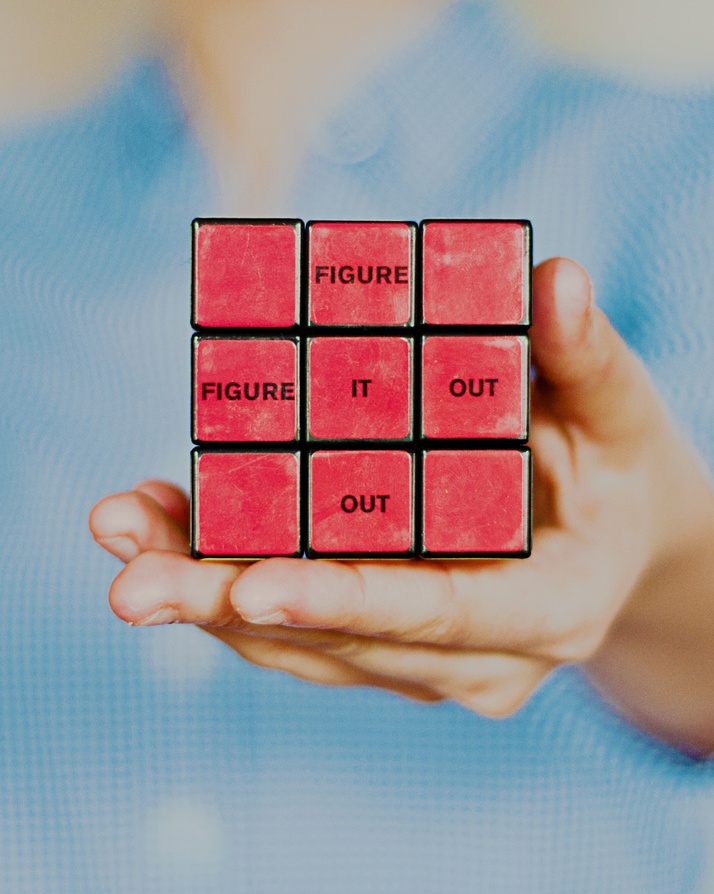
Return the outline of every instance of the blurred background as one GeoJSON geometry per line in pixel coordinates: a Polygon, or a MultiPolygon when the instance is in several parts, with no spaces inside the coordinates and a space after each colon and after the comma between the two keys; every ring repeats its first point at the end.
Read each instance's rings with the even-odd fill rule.
{"type": "MultiPolygon", "coordinates": [[[[165,3],[177,7],[186,0],[104,0],[100,4],[89,0],[4,0],[0,13],[0,121],[24,118],[68,105],[96,89],[134,53],[166,45],[174,12],[167,13],[165,3]]],[[[493,0],[516,9],[535,34],[563,57],[637,81],[674,89],[711,82],[714,75],[714,6],[705,0],[493,0]]]]}

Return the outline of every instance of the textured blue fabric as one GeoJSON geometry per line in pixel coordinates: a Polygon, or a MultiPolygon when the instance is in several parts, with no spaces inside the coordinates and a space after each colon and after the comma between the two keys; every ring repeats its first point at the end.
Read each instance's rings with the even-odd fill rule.
{"type": "MultiPolygon", "coordinates": [[[[94,500],[153,475],[188,483],[190,219],[218,211],[213,178],[158,62],[134,64],[117,83],[71,115],[5,136],[0,145],[1,453],[0,798],[0,891],[10,894],[107,894],[177,892],[496,892],[506,894],[665,894],[711,890],[709,841],[714,839],[714,775],[711,764],[690,759],[642,734],[608,710],[574,669],[556,673],[516,717],[493,723],[450,704],[423,708],[380,693],[321,689],[249,667],[200,632],[188,629],[131,630],[110,615],[104,595],[119,565],[91,542],[85,519],[94,500]]],[[[646,362],[672,411],[711,468],[714,464],[714,328],[711,324],[714,250],[714,96],[666,97],[555,65],[509,18],[477,3],[455,4],[428,35],[362,88],[324,129],[301,170],[287,214],[302,217],[527,217],[533,220],[537,260],[554,253],[574,256],[592,271],[601,304],[646,362]]]]}

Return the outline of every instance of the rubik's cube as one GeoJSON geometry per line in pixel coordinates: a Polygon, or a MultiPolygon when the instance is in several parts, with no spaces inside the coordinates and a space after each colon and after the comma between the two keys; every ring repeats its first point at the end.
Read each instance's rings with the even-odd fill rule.
{"type": "Polygon", "coordinates": [[[311,221],[260,219],[197,219],[193,224],[192,438],[198,446],[192,454],[192,551],[197,558],[244,559],[306,555],[312,558],[459,558],[528,556],[531,542],[531,458],[526,443],[529,425],[529,327],[531,303],[531,225],[525,220],[428,220],[421,223],[373,221],[311,221]]]}

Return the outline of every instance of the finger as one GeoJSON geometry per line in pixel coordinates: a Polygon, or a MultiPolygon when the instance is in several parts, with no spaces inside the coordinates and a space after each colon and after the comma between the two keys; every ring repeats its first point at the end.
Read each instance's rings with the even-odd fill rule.
{"type": "Polygon", "coordinates": [[[235,613],[229,598],[230,588],[243,570],[243,563],[200,562],[174,552],[148,551],[131,561],[114,580],[110,589],[109,600],[113,611],[123,620],[131,624],[144,625],[180,622],[238,627],[245,626],[245,622],[235,613]]]}
{"type": "Polygon", "coordinates": [[[418,701],[439,701],[443,697],[428,687],[392,679],[387,675],[376,675],[352,666],[336,657],[326,654],[309,647],[274,639],[268,639],[228,630],[204,628],[210,633],[224,642],[245,659],[258,666],[288,673],[297,678],[317,684],[333,686],[366,686],[385,689],[418,701]]]}
{"type": "Polygon", "coordinates": [[[188,496],[181,488],[169,482],[151,479],[137,483],[132,490],[141,492],[154,499],[174,520],[184,532],[188,535],[190,522],[190,504],[188,496]]]}
{"type": "Polygon", "coordinates": [[[540,668],[534,665],[530,668],[523,668],[520,673],[515,673],[481,684],[475,682],[453,694],[452,699],[467,708],[481,715],[495,719],[505,718],[513,714],[530,699],[552,668],[540,668]]]}
{"type": "Polygon", "coordinates": [[[96,541],[107,550],[124,562],[128,562],[146,550],[165,550],[185,554],[189,553],[190,549],[187,531],[151,496],[138,490],[107,496],[92,509],[89,519],[89,527],[96,541]]]}
{"type": "Polygon", "coordinates": [[[361,635],[458,648],[530,653],[576,661],[589,648],[602,613],[603,594],[612,590],[607,564],[590,560],[588,551],[570,535],[541,530],[528,562],[319,562],[290,559],[271,559],[251,566],[232,586],[230,598],[237,613],[252,623],[339,629],[361,635]]]}
{"type": "MultiPolygon", "coordinates": [[[[432,646],[399,643],[344,634],[338,631],[291,630],[284,632],[292,635],[291,640],[283,644],[295,648],[301,647],[339,659],[354,670],[379,677],[389,677],[408,686],[416,686],[455,700],[468,707],[490,716],[506,716],[521,706],[554,667],[555,662],[512,654],[450,650],[432,646]]],[[[278,635],[278,628],[271,628],[271,636],[278,635]]]]}
{"type": "Polygon", "coordinates": [[[237,631],[242,628],[247,630],[251,627],[233,611],[229,597],[230,586],[244,569],[241,563],[214,563],[198,562],[184,556],[162,552],[147,552],[136,558],[117,576],[110,590],[110,604],[116,614],[128,623],[144,626],[179,622],[199,624],[255,664],[288,672],[300,678],[329,685],[376,686],[422,701],[438,700],[441,696],[425,688],[399,680],[379,679],[332,656],[320,654],[309,646],[259,637],[255,633],[270,633],[270,629],[263,627],[254,630],[252,636],[237,631]]]}
{"type": "Polygon", "coordinates": [[[533,326],[531,332],[532,357],[537,373],[536,406],[541,399],[559,417],[583,427],[591,437],[609,442],[627,435],[651,429],[653,414],[659,414],[659,405],[645,369],[611,325],[603,313],[594,306],[592,285],[586,272],[575,262],[560,257],[542,263],[533,272],[533,326]]]}

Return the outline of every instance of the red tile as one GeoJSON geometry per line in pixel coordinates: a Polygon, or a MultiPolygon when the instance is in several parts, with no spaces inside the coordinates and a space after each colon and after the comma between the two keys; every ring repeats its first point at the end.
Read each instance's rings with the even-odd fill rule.
{"type": "Polygon", "coordinates": [[[312,324],[330,326],[363,326],[409,325],[413,318],[415,225],[404,222],[314,222],[308,225],[308,275],[309,317],[312,324]]]}
{"type": "Polygon", "coordinates": [[[301,224],[294,221],[256,223],[196,221],[194,226],[194,325],[202,327],[292,327],[298,320],[301,224]]]}
{"type": "Polygon", "coordinates": [[[325,337],[311,338],[308,349],[309,362],[308,371],[308,437],[315,439],[405,439],[411,435],[411,340],[399,337],[325,337]]]}
{"type": "Polygon", "coordinates": [[[309,554],[343,554],[362,553],[372,556],[395,553],[408,553],[413,547],[413,456],[405,451],[322,451],[312,454],[310,461],[309,554]]]}
{"type": "Polygon", "coordinates": [[[434,324],[494,326],[499,325],[528,325],[530,309],[530,226],[520,221],[430,221],[423,224],[423,322],[434,324]]]}
{"type": "Polygon", "coordinates": [[[274,555],[300,555],[299,492],[299,459],[295,453],[195,452],[194,457],[193,492],[194,504],[193,544],[196,552],[205,557],[258,557],[274,555]]]}
{"type": "Polygon", "coordinates": [[[432,336],[424,339],[422,393],[423,431],[425,438],[481,438],[526,439],[528,431],[529,354],[527,336],[432,336]]]}
{"type": "Polygon", "coordinates": [[[522,555],[530,552],[530,467],[528,450],[446,451],[426,451],[424,458],[424,484],[423,547],[425,554],[505,554],[522,555]]]}
{"type": "Polygon", "coordinates": [[[291,441],[297,437],[298,377],[297,370],[297,344],[291,339],[216,338],[195,336],[193,344],[194,354],[194,401],[193,436],[195,441],[218,442],[291,441]]]}

